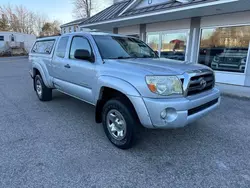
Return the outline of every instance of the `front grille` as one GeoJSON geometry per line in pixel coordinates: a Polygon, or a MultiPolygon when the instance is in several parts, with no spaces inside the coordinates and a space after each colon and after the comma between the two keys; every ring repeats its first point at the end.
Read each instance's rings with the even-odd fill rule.
{"type": "Polygon", "coordinates": [[[216,104],[217,102],[218,104],[219,99],[218,98],[214,100],[209,102],[197,107],[193,108],[189,110],[188,111],[188,116],[192,115],[206,109],[207,108],[208,108],[216,104]]]}
{"type": "Polygon", "coordinates": [[[193,95],[212,89],[214,87],[215,81],[214,74],[209,72],[205,74],[192,77],[191,77],[188,89],[187,96],[193,95]]]}
{"type": "Polygon", "coordinates": [[[227,57],[229,58],[225,58],[224,62],[227,63],[231,64],[230,63],[236,64],[234,63],[240,63],[241,60],[239,58],[235,58],[227,57]]]}
{"type": "Polygon", "coordinates": [[[220,57],[219,59],[219,63],[224,64],[236,64],[237,65],[241,63],[241,58],[227,57],[220,57]]]}

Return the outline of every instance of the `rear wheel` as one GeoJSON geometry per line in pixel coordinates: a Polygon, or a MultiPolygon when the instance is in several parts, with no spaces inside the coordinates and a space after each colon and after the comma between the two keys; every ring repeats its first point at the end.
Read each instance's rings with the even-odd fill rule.
{"type": "Polygon", "coordinates": [[[44,101],[48,101],[52,100],[52,89],[48,88],[44,83],[40,75],[36,75],[34,81],[34,87],[36,92],[39,99],[39,100],[44,101]]]}
{"type": "Polygon", "coordinates": [[[111,99],[104,105],[103,110],[102,117],[103,127],[106,134],[106,135],[111,142],[113,144],[117,147],[122,149],[126,149],[130,148],[134,144],[135,138],[135,132],[137,124],[137,121],[135,117],[134,110],[128,105],[126,105],[118,99],[111,99]]]}

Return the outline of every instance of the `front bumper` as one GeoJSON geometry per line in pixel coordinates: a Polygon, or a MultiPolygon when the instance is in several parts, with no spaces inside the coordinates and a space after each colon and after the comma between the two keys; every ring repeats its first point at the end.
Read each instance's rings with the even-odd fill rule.
{"type": "MultiPolygon", "coordinates": [[[[161,99],[143,98],[144,103],[145,107],[143,106],[139,107],[135,105],[136,110],[142,125],[148,128],[161,128],[165,129],[170,128],[176,128],[183,127],[193,122],[206,115],[213,110],[219,106],[220,102],[220,91],[214,87],[213,89],[205,92],[184,98],[161,99]],[[165,119],[161,117],[161,113],[165,110],[170,114],[165,119]],[[147,113],[142,114],[147,108],[147,113]]],[[[139,104],[142,105],[144,104],[139,104]]]]}

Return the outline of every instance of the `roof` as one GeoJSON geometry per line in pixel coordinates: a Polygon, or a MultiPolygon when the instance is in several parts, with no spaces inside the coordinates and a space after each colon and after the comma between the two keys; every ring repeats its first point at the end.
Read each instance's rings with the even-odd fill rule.
{"type": "Polygon", "coordinates": [[[82,22],[81,25],[83,24],[83,25],[87,24],[94,23],[107,20],[110,20],[118,17],[119,13],[123,10],[133,1],[130,0],[126,0],[128,1],[124,1],[117,3],[116,3],[109,7],[105,9],[99,13],[82,22]]]}
{"type": "Polygon", "coordinates": [[[135,15],[147,13],[157,11],[166,10],[176,8],[188,6],[192,5],[197,4],[203,3],[209,1],[219,1],[217,0],[190,0],[190,1],[186,3],[182,3],[178,1],[172,0],[173,1],[168,1],[168,2],[155,5],[151,6],[148,6],[144,8],[134,9],[129,10],[123,13],[120,17],[123,17],[135,15]]]}
{"type": "Polygon", "coordinates": [[[0,31],[0,34],[14,34],[23,35],[36,36],[33,34],[28,34],[19,32],[9,31],[0,31]]]}
{"type": "Polygon", "coordinates": [[[135,4],[132,3],[136,3],[132,0],[128,0],[117,3],[116,3],[106,9],[84,21],[80,23],[80,25],[84,25],[93,24],[100,22],[118,19],[121,18],[128,17],[136,15],[142,15],[153,12],[184,7],[201,4],[207,2],[212,2],[221,1],[219,0],[190,0],[185,3],[183,3],[177,0],[170,0],[164,3],[154,5],[141,8],[136,8],[136,6],[141,2],[139,1],[135,4]]]}
{"type": "Polygon", "coordinates": [[[54,40],[55,38],[55,40],[61,36],[44,36],[46,37],[41,37],[37,38],[37,41],[43,41],[50,40],[54,40]]]}
{"type": "MultiPolygon", "coordinates": [[[[70,36],[81,35],[86,34],[84,35],[88,34],[87,35],[104,36],[112,36],[125,37],[129,37],[121,34],[117,34],[104,32],[74,32],[72,33],[67,33],[60,36],[70,36]]],[[[132,38],[136,38],[131,36],[130,36],[132,38]]]]}
{"type": "Polygon", "coordinates": [[[80,18],[82,19],[78,19],[64,24],[60,26],[61,28],[64,27],[75,25],[77,25],[81,23],[85,20],[87,19],[85,18],[80,18]]]}

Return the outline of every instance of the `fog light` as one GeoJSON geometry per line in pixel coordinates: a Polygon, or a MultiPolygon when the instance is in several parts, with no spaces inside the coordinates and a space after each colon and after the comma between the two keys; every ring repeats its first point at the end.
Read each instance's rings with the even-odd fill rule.
{"type": "Polygon", "coordinates": [[[165,109],[164,111],[162,111],[160,115],[162,119],[164,119],[168,122],[172,122],[176,120],[177,116],[177,113],[175,109],[173,108],[169,108],[165,109]]]}
{"type": "Polygon", "coordinates": [[[241,65],[240,68],[241,71],[244,71],[245,69],[245,65],[241,65]]]}

